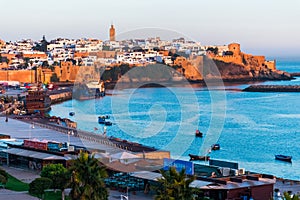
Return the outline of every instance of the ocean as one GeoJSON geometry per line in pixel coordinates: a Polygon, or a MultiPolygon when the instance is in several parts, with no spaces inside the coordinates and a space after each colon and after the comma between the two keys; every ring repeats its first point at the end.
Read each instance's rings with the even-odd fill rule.
{"type": "MultiPolygon", "coordinates": [[[[113,125],[107,127],[107,135],[119,138],[170,151],[173,158],[185,160],[189,160],[188,154],[209,155],[213,159],[225,160],[239,163],[239,167],[251,171],[270,174],[287,179],[300,180],[300,132],[299,128],[300,118],[300,93],[261,93],[241,92],[250,84],[227,84],[223,87],[219,86],[208,88],[197,85],[184,84],[176,87],[136,88],[107,91],[108,95],[103,98],[83,101],[71,100],[52,106],[51,115],[69,118],[77,122],[80,129],[101,134],[105,126],[98,124],[98,115],[109,115],[113,125]],[[292,164],[275,160],[275,154],[292,155],[292,164]],[[208,152],[209,146],[218,142],[222,148],[217,151],[208,152]],[[195,138],[195,132],[198,129],[205,134],[203,138],[195,138]],[[69,116],[69,112],[75,112],[74,116],[69,116]]],[[[300,72],[300,61],[277,60],[277,69],[284,70],[288,72],[300,72]]],[[[300,84],[300,77],[290,81],[267,81],[253,84],[282,84],[287,85],[300,84]]]]}

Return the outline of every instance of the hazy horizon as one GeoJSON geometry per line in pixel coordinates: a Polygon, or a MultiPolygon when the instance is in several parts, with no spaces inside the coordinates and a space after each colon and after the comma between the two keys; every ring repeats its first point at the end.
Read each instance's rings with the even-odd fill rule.
{"type": "Polygon", "coordinates": [[[256,0],[245,2],[234,0],[223,1],[219,0],[208,1],[192,0],[184,2],[177,0],[166,0],[162,2],[158,0],[147,1],[139,0],[114,0],[102,2],[94,0],[81,1],[77,0],[54,0],[46,2],[35,0],[2,0],[2,10],[0,14],[2,25],[0,33],[0,39],[7,41],[14,41],[24,39],[40,40],[44,34],[48,40],[59,38],[94,38],[108,40],[108,30],[112,22],[115,26],[118,40],[118,34],[153,27],[182,34],[195,41],[199,42],[203,45],[222,45],[237,42],[241,44],[242,51],[257,55],[265,55],[270,58],[287,57],[300,58],[300,54],[297,47],[300,46],[300,28],[298,24],[300,17],[300,1],[292,0],[285,2],[277,0],[268,0],[262,1],[256,0]]]}

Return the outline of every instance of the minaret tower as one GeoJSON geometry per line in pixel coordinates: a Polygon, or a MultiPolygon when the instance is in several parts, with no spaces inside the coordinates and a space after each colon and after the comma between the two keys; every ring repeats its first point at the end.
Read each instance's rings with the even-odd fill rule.
{"type": "Polygon", "coordinates": [[[109,31],[110,41],[115,41],[115,29],[113,25],[114,24],[112,24],[109,31]]]}

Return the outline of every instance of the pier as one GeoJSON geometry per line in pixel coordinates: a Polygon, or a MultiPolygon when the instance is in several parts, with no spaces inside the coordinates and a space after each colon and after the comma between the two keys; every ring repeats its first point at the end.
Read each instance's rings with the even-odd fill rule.
{"type": "Polygon", "coordinates": [[[242,91],[249,92],[300,92],[300,85],[252,85],[248,87],[242,90],[242,91]]]}

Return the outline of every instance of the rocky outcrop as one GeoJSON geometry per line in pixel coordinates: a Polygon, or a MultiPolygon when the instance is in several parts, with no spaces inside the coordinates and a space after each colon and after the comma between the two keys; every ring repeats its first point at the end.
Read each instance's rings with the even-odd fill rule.
{"type": "Polygon", "coordinates": [[[251,67],[250,69],[245,67],[244,66],[233,63],[226,63],[221,61],[215,60],[215,63],[223,80],[233,80],[231,81],[238,80],[291,80],[293,77],[288,73],[283,71],[277,70],[272,70],[265,66],[260,67],[259,70],[254,70],[255,66],[251,67]]]}

